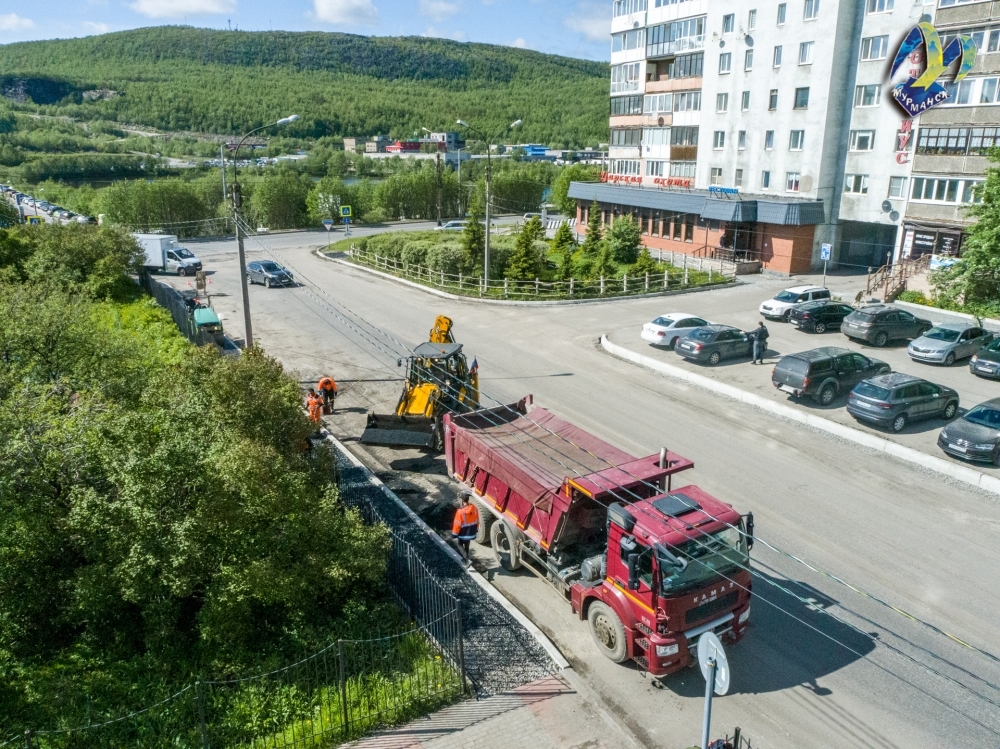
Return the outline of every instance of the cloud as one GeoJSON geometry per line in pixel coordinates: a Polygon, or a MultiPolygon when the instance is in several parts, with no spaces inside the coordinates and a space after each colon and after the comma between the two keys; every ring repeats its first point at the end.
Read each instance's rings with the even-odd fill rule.
{"type": "Polygon", "coordinates": [[[453,16],[460,11],[460,3],[444,0],[420,0],[419,5],[419,11],[421,15],[427,16],[435,21],[440,22],[453,16]]]}
{"type": "Polygon", "coordinates": [[[581,34],[586,38],[594,41],[608,41],[610,36],[610,14],[607,7],[602,4],[590,2],[577,3],[575,12],[564,19],[565,26],[581,34]]]}
{"type": "Polygon", "coordinates": [[[511,46],[517,48],[527,48],[527,43],[525,39],[520,37],[511,42],[511,46]]]}
{"type": "Polygon", "coordinates": [[[153,18],[160,18],[179,17],[188,15],[228,13],[236,9],[236,0],[137,0],[129,6],[136,12],[153,18]]]}
{"type": "Polygon", "coordinates": [[[317,20],[331,24],[350,25],[377,26],[380,22],[378,10],[371,0],[314,0],[315,16],[317,20]]]}
{"type": "Polygon", "coordinates": [[[109,30],[109,26],[105,23],[87,21],[82,24],[85,31],[94,35],[106,34],[109,30]]]}
{"type": "Polygon", "coordinates": [[[457,30],[450,32],[441,31],[432,26],[428,26],[422,36],[426,37],[450,39],[461,42],[467,41],[468,37],[467,33],[461,30],[457,30]]]}
{"type": "Polygon", "coordinates": [[[20,31],[32,28],[36,25],[31,19],[21,17],[14,13],[9,14],[0,15],[0,31],[20,31]]]}

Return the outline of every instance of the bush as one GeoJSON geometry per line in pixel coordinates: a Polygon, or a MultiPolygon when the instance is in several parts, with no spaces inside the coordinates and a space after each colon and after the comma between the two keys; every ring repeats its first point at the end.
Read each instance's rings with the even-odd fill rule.
{"type": "Polygon", "coordinates": [[[928,299],[924,293],[920,291],[910,291],[908,290],[901,293],[897,298],[900,301],[930,306],[934,306],[932,300],[928,299]]]}

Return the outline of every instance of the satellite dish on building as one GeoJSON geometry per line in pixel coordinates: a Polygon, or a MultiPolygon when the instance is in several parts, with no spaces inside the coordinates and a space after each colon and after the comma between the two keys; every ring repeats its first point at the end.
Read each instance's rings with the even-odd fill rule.
{"type": "Polygon", "coordinates": [[[719,47],[722,48],[726,47],[725,46],[725,42],[726,41],[722,40],[719,43],[719,47]]]}
{"type": "Polygon", "coordinates": [[[900,216],[899,212],[894,210],[889,215],[891,221],[895,222],[899,220],[900,216]]]}
{"type": "Polygon", "coordinates": [[[893,208],[892,204],[888,199],[882,202],[881,206],[884,213],[889,213],[893,208]]]}
{"type": "Polygon", "coordinates": [[[639,28],[640,23],[637,21],[635,23],[634,21],[633,27],[634,29],[639,28]]]}
{"type": "Polygon", "coordinates": [[[754,40],[752,36],[748,35],[747,34],[744,38],[744,41],[747,47],[754,47],[754,40]]]}
{"type": "Polygon", "coordinates": [[[931,23],[933,20],[932,16],[928,14],[922,14],[919,20],[919,23],[931,23]]]}
{"type": "Polygon", "coordinates": [[[665,123],[665,119],[663,117],[659,117],[658,120],[658,126],[663,127],[665,123]]]}
{"type": "Polygon", "coordinates": [[[699,637],[697,650],[699,663],[703,677],[709,680],[710,661],[715,661],[714,686],[714,693],[720,696],[727,694],[730,684],[730,671],[726,654],[718,637],[713,632],[705,632],[699,637]]]}

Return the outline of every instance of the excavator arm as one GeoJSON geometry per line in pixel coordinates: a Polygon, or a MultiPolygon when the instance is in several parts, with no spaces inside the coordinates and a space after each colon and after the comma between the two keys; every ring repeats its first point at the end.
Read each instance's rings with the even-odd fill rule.
{"type": "Polygon", "coordinates": [[[446,316],[441,315],[437,317],[434,324],[434,328],[430,331],[429,338],[429,343],[446,344],[455,342],[452,333],[453,321],[446,316]]]}

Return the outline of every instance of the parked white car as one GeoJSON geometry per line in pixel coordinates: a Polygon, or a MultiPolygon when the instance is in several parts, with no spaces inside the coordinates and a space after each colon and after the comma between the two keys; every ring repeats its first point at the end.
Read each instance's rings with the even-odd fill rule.
{"type": "Polygon", "coordinates": [[[773,298],[762,303],[759,308],[760,314],[766,318],[783,320],[788,323],[792,308],[799,304],[811,301],[832,299],[829,289],[823,287],[807,286],[791,287],[782,291],[773,298]]]}
{"type": "Polygon", "coordinates": [[[435,227],[435,230],[440,231],[463,231],[468,223],[468,221],[462,220],[454,220],[446,223],[441,226],[435,227]]]}
{"type": "Polygon", "coordinates": [[[641,333],[642,339],[655,346],[673,348],[678,339],[683,337],[693,329],[711,324],[704,319],[687,313],[667,313],[656,318],[652,321],[643,325],[641,333]]]}

